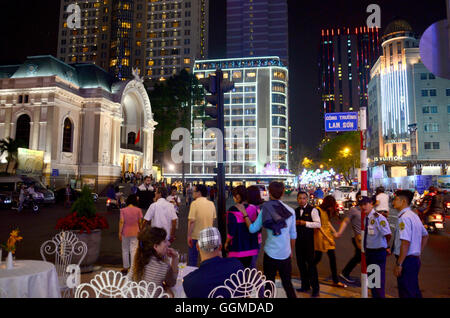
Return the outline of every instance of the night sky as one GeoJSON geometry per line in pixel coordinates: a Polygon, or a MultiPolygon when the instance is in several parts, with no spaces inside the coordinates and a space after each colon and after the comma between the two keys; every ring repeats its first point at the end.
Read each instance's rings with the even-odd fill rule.
{"type": "MultiPolygon", "coordinates": [[[[395,18],[403,18],[411,24],[415,32],[421,34],[433,23],[446,18],[445,0],[412,1],[408,0],[351,0],[346,1],[326,0],[306,1],[288,0],[289,8],[289,80],[290,124],[292,128],[292,146],[300,144],[313,149],[320,139],[320,130],[323,125],[319,117],[321,104],[318,92],[318,52],[321,28],[351,27],[364,26],[369,15],[366,11],[367,6],[372,3],[380,4],[382,29],[395,18]]],[[[38,1],[24,0],[2,1],[0,5],[0,65],[22,63],[26,56],[48,54],[56,56],[59,12],[60,0],[42,0],[38,1]]],[[[225,58],[226,40],[225,16],[226,0],[210,0],[210,58],[225,58]]]]}

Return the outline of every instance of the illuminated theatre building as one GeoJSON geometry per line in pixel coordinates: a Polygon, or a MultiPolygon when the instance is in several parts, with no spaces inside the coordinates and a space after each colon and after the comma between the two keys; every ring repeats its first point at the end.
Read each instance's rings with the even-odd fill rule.
{"type": "MultiPolygon", "coordinates": [[[[219,67],[223,72],[225,78],[235,82],[235,89],[224,94],[224,117],[226,158],[225,163],[225,175],[227,183],[231,181],[235,185],[245,181],[247,185],[258,182],[267,182],[271,180],[284,180],[293,177],[288,171],[288,71],[278,57],[260,57],[252,58],[205,60],[197,60],[194,65],[194,73],[199,79],[207,77],[219,67]]],[[[193,105],[192,110],[193,114],[191,132],[193,136],[191,150],[191,162],[185,172],[187,180],[202,180],[206,182],[213,180],[214,170],[217,166],[212,151],[207,149],[208,143],[213,142],[215,137],[214,133],[206,134],[199,110],[202,105],[193,105]]],[[[178,178],[181,174],[171,175],[178,178]]]]}
{"type": "Polygon", "coordinates": [[[420,62],[419,40],[415,36],[410,25],[405,20],[396,20],[388,25],[382,38],[382,55],[376,62],[371,70],[371,79],[368,89],[369,94],[368,119],[369,139],[368,154],[371,173],[374,179],[412,176],[417,175],[449,175],[450,151],[450,80],[436,77],[420,62]]]}
{"type": "MultiPolygon", "coordinates": [[[[23,143],[34,156],[43,156],[43,168],[31,171],[41,177],[45,178],[47,183],[59,187],[75,180],[93,186],[96,191],[100,191],[110,182],[116,181],[123,171],[139,171],[145,174],[152,174],[153,150],[153,136],[156,123],[153,119],[149,98],[141,79],[135,75],[134,79],[123,81],[114,78],[96,65],[90,64],[67,64],[51,56],[31,56],[22,65],[0,66],[0,139],[10,137],[23,143]]],[[[0,160],[5,163],[6,152],[0,160]]]]}

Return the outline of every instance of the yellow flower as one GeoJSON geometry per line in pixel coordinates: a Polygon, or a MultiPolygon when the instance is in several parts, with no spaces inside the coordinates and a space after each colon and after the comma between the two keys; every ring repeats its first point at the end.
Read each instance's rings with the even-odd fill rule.
{"type": "Polygon", "coordinates": [[[17,237],[19,232],[19,230],[17,229],[15,230],[13,230],[10,234],[10,236],[17,237]]]}

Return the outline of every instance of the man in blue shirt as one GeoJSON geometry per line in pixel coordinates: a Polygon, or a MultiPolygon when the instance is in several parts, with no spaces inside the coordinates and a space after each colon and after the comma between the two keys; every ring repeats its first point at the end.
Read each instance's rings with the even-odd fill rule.
{"type": "Polygon", "coordinates": [[[324,197],[324,193],[320,186],[319,186],[314,193],[314,196],[317,198],[323,199],[324,197]]]}
{"type": "MultiPolygon", "coordinates": [[[[241,269],[244,270],[244,267],[240,261],[235,258],[222,258],[222,251],[221,236],[219,230],[213,226],[200,231],[199,238],[197,242],[197,247],[202,261],[199,268],[184,277],[183,286],[185,293],[188,298],[208,298],[208,296],[213,289],[224,284],[225,280],[229,278],[234,273],[241,269]]],[[[231,296],[228,292],[222,295],[222,296],[227,298],[231,296]]]]}
{"type": "Polygon", "coordinates": [[[297,298],[291,280],[292,265],[291,264],[291,254],[294,249],[295,243],[297,236],[295,211],[280,200],[284,193],[284,183],[274,181],[269,184],[269,191],[270,201],[264,204],[260,213],[253,224],[252,224],[246,212],[244,215],[244,219],[251,233],[256,233],[264,226],[267,231],[267,237],[264,248],[263,271],[267,279],[275,282],[275,277],[278,270],[285,291],[288,298],[297,298]]]}
{"type": "Polygon", "coordinates": [[[394,274],[397,278],[399,294],[399,298],[423,298],[419,286],[418,277],[421,263],[420,256],[428,240],[428,234],[417,214],[412,211],[410,207],[414,194],[408,190],[397,190],[393,203],[393,207],[399,211],[398,219],[394,237],[394,242],[392,250],[396,258],[396,265],[394,269],[394,274]]]}

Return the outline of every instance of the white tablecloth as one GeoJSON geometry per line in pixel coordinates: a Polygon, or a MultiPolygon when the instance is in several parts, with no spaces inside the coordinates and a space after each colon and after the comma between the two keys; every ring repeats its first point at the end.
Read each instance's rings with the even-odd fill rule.
{"type": "Polygon", "coordinates": [[[13,269],[7,270],[5,262],[0,265],[0,294],[2,297],[13,298],[60,298],[61,296],[57,273],[54,264],[48,262],[31,260],[17,260],[13,269]]]}
{"type": "Polygon", "coordinates": [[[183,283],[183,278],[190,273],[195,270],[199,267],[187,266],[183,268],[179,268],[179,271],[176,285],[172,288],[173,293],[174,291],[174,297],[177,298],[186,298],[186,294],[185,293],[182,285],[183,283]]]}

